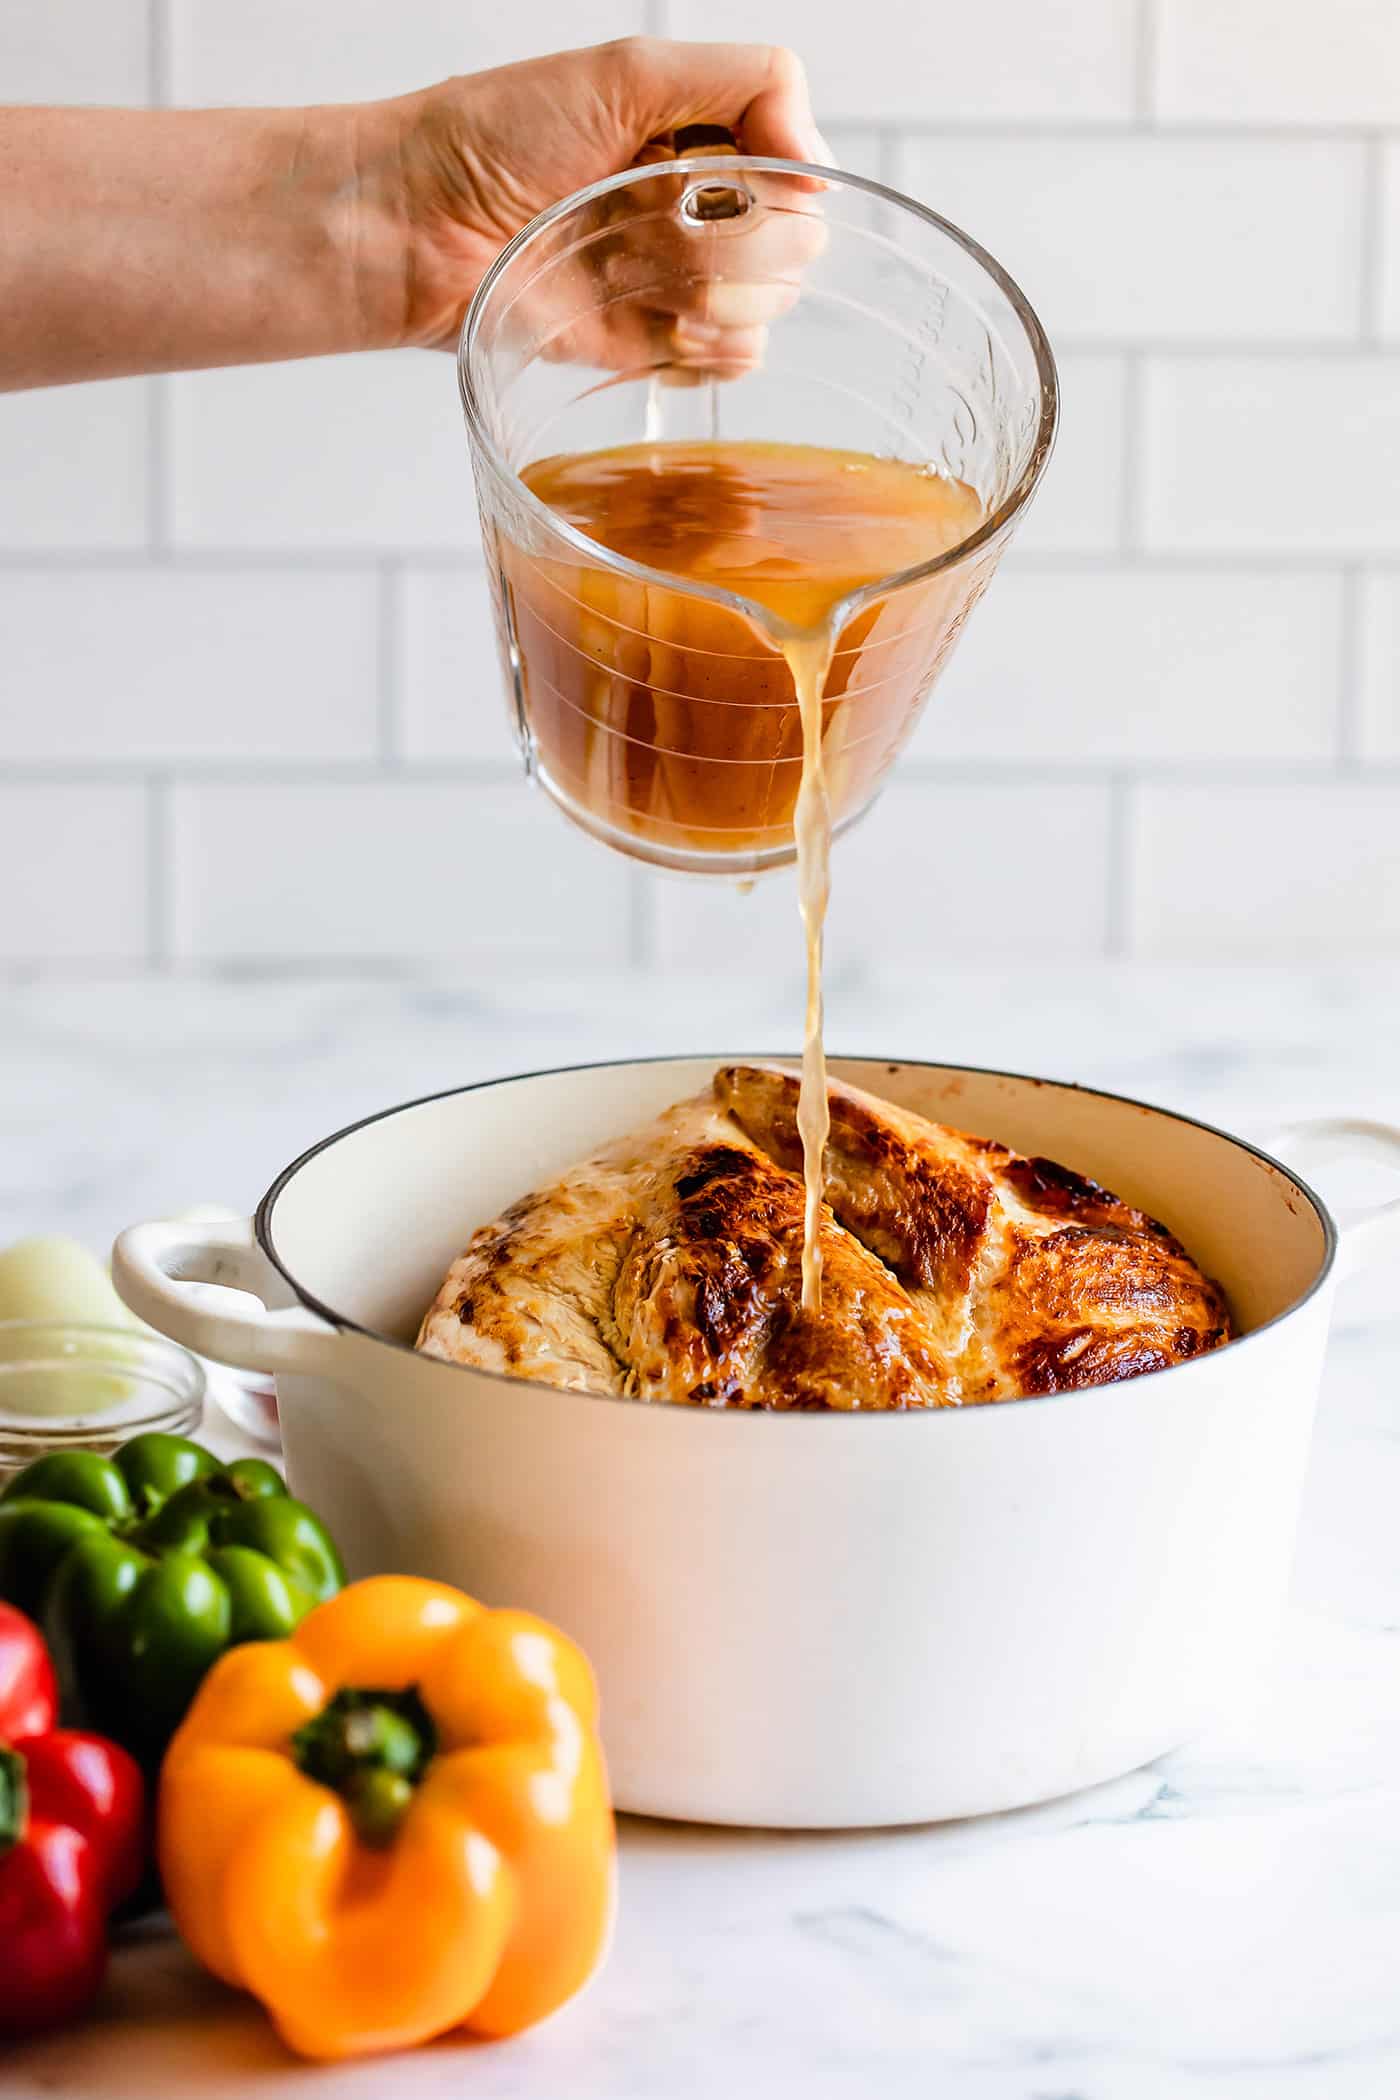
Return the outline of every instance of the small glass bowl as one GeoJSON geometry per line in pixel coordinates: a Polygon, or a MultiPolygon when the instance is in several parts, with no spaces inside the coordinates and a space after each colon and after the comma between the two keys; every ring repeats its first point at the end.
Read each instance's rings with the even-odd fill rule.
{"type": "Polygon", "coordinates": [[[0,1321],[0,1482],[45,1452],[75,1447],[110,1452],[135,1435],[149,1430],[188,1435],[200,1425],[207,1382],[200,1360],[170,1340],[138,1330],[71,1323],[0,1321]]]}

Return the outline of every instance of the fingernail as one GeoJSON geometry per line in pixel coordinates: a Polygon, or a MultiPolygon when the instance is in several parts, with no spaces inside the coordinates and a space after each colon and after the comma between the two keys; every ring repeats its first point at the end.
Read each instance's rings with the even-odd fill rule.
{"type": "Polygon", "coordinates": [[[690,316],[681,316],[674,323],[672,332],[674,341],[683,348],[704,349],[713,346],[723,332],[719,323],[690,316]]]}
{"type": "Polygon", "coordinates": [[[707,287],[706,314],[710,321],[727,330],[760,325],[781,317],[794,302],[794,289],[785,282],[749,283],[738,281],[714,281],[707,287]]]}

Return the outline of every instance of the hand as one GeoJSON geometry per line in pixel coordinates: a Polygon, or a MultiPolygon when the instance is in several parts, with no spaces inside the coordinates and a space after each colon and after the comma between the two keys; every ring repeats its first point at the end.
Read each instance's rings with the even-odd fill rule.
{"type": "MultiPolygon", "coordinates": [[[[500,248],[540,210],[581,188],[662,152],[678,127],[700,122],[728,128],[749,152],[818,162],[830,159],[813,122],[800,62],[782,48],[630,40],[455,79],[398,100],[308,109],[155,110],[0,108],[0,163],[5,169],[5,238],[0,243],[0,389],[454,340],[471,295],[500,248]]],[[[740,368],[754,356],[755,324],[795,295],[797,273],[822,236],[815,213],[771,212],[729,245],[723,285],[690,268],[670,310],[646,303],[664,268],[628,230],[612,247],[615,267],[646,265],[604,322],[587,295],[578,303],[583,326],[553,352],[621,365],[656,360],[654,332],[666,331],[670,363],[740,368]],[[702,355],[682,351],[681,316],[706,339],[702,355]]]]}
{"type": "MultiPolygon", "coordinates": [[[[377,229],[368,239],[352,220],[351,239],[364,274],[358,299],[373,338],[428,346],[452,344],[477,283],[506,242],[538,212],[574,191],[657,155],[678,128],[697,123],[727,127],[745,152],[822,163],[831,159],[813,119],[801,61],[782,47],[667,42],[633,38],[448,81],[425,92],[365,109],[358,187],[363,216],[377,229]]],[[[764,257],[767,296],[744,301],[741,287],[727,284],[723,311],[689,310],[690,341],[705,344],[718,364],[747,362],[754,327],[790,301],[772,286],[794,260],[799,268],[816,243],[797,226],[785,258],[764,257]]],[[[637,325],[634,311],[630,328],[613,328],[607,362],[627,361],[637,325]]],[[[566,354],[586,354],[573,337],[566,354]]]]}

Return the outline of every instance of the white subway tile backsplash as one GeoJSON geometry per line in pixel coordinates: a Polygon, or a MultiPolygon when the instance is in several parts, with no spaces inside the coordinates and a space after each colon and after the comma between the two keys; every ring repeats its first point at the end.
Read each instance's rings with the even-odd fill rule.
{"type": "Polygon", "coordinates": [[[1343,592],[1339,576],[1235,574],[1207,569],[1133,567],[1115,571],[1007,570],[997,578],[967,628],[914,736],[911,754],[934,762],[969,760],[1043,765],[1256,762],[1262,765],[1328,757],[1336,745],[1343,592]]]}
{"type": "Polygon", "coordinates": [[[1376,290],[1377,321],[1381,334],[1390,341],[1400,340],[1400,142],[1393,142],[1381,149],[1379,194],[1380,208],[1378,279],[1376,290]]]}
{"type": "Polygon", "coordinates": [[[1065,554],[1112,552],[1121,546],[1124,498],[1127,369],[1123,357],[1074,351],[1057,359],[1061,391],[1059,428],[1053,457],[1014,542],[1016,550],[1065,554]]]}
{"type": "Polygon", "coordinates": [[[145,954],[148,898],[146,791],[140,784],[62,784],[0,779],[0,961],[11,963],[98,963],[139,961],[145,954]]]}
{"type": "Polygon", "coordinates": [[[481,568],[406,570],[398,581],[398,642],[395,673],[397,741],[401,753],[412,761],[441,759],[520,766],[519,751],[495,641],[488,588],[481,568]]]}
{"type": "Polygon", "coordinates": [[[51,551],[141,548],[148,531],[147,454],[153,381],[125,379],[89,385],[0,393],[0,550],[39,554],[51,551]]]}
{"type": "Polygon", "coordinates": [[[149,76],[149,0],[97,0],[97,4],[74,5],[74,0],[15,0],[0,11],[0,99],[7,103],[66,104],[129,104],[146,102],[149,76]]]}
{"type": "MultiPolygon", "coordinates": [[[[790,868],[765,875],[746,890],[727,880],[660,873],[646,878],[654,892],[652,903],[659,962],[666,967],[713,968],[716,957],[762,955],[768,981],[800,980],[805,967],[802,932],[794,875],[790,868]]],[[[832,911],[845,892],[847,867],[858,832],[833,848],[832,911]]],[[[866,820],[867,825],[879,823],[882,804],[866,820]]]]}
{"type": "Polygon", "coordinates": [[[1355,334],[1359,314],[1363,147],[1338,141],[998,135],[963,138],[954,133],[905,143],[904,186],[977,237],[1012,273],[1038,310],[1052,340],[1229,341],[1343,340],[1355,334]],[[1299,226],[1308,227],[1306,258],[1300,253],[1299,226]]]}
{"type": "Polygon", "coordinates": [[[643,0],[512,0],[510,7],[465,6],[458,0],[322,0],[178,0],[172,18],[174,99],[196,104],[296,104],[381,98],[430,85],[450,75],[479,71],[516,60],[601,41],[641,30],[644,20],[643,0]]]}
{"type": "Polygon", "coordinates": [[[447,354],[399,351],[180,376],[172,381],[172,530],[178,547],[336,552],[388,549],[461,551],[479,542],[474,493],[453,361],[447,354]]]}
{"type": "Polygon", "coordinates": [[[1167,120],[1208,120],[1231,124],[1362,125],[1400,123],[1400,12],[1387,0],[1328,0],[1325,8],[1277,0],[1161,0],[1156,47],[1156,108],[1167,120]]]}
{"type": "Polygon", "coordinates": [[[1129,937],[1133,952],[1151,957],[1209,960],[1219,958],[1301,959],[1400,952],[1400,786],[1315,780],[1295,785],[1145,786],[1136,795],[1129,937]]]}
{"type": "Polygon", "coordinates": [[[844,171],[878,180],[884,180],[884,143],[879,132],[867,128],[836,124],[824,124],[822,134],[833,156],[833,164],[844,171]]]}
{"type": "Polygon", "coordinates": [[[1359,662],[1360,666],[1359,749],[1362,757],[1387,762],[1400,761],[1400,573],[1390,572],[1365,577],[1361,588],[1359,662]]]}
{"type": "MultiPolygon", "coordinates": [[[[832,971],[872,962],[933,970],[944,956],[1085,956],[1103,953],[1109,860],[1109,801],[1107,788],[1070,783],[997,785],[951,781],[936,784],[897,780],[861,824],[834,847],[826,958],[832,971]],[[1034,837],[1036,856],[1056,870],[1052,888],[1027,881],[1025,860],[993,843],[1034,837]],[[965,909],[970,890],[975,889],[976,909],[965,909]]],[[[715,956],[748,955],[767,976],[786,965],[796,977],[803,970],[803,944],[791,871],[763,879],[747,897],[728,884],[706,879],[659,881],[655,890],[660,958],[666,964],[713,964],[715,956]]]]}
{"type": "Polygon", "coordinates": [[[1100,120],[1127,117],[1132,109],[1136,10],[1124,0],[1001,0],[997,7],[912,7],[903,0],[867,0],[855,11],[848,5],[815,5],[806,0],[668,0],[671,34],[698,39],[756,40],[789,45],[805,59],[818,115],[857,120],[906,121],[1008,119],[1100,120]]]}
{"type": "MultiPolygon", "coordinates": [[[[798,0],[522,0],[502,11],[445,0],[21,0],[0,11],[0,100],[141,104],[159,72],[173,100],[205,105],[362,99],[633,31],[789,43],[803,55],[837,163],[909,190],[983,241],[1023,285],[1052,335],[1063,387],[1058,455],[985,606],[977,611],[877,812],[837,849],[830,943],[833,969],[952,953],[1099,955],[1113,932],[1148,956],[1400,952],[1400,68],[1400,0],[1007,0],[979,11],[798,0]],[[1023,862],[987,844],[1032,835],[1058,871],[1042,926],[1023,862]],[[972,869],[980,905],[971,921],[949,909],[972,869]]],[[[0,899],[0,963],[141,964],[166,917],[181,964],[455,961],[496,969],[736,956],[738,968],[801,976],[792,878],[765,880],[747,900],[720,884],[654,877],[580,839],[524,785],[491,625],[469,461],[450,356],[392,353],[0,396],[0,899]]]]}
{"type": "Polygon", "coordinates": [[[1143,454],[1145,542],[1150,549],[1331,557],[1400,551],[1400,358],[1361,356],[1153,359],[1146,370],[1143,454]]]}
{"type": "Polygon", "coordinates": [[[65,568],[51,572],[0,571],[0,621],[4,685],[14,704],[7,712],[4,757],[32,761],[144,763],[261,758],[340,759],[372,756],[377,744],[377,624],[373,574],[281,573],[273,569],[203,571],[165,567],[151,570],[65,568]]]}
{"type": "Polygon", "coordinates": [[[483,787],[464,781],[385,781],[182,785],[174,797],[175,954],[188,961],[435,963],[506,969],[624,963],[630,948],[631,869],[624,859],[582,839],[539,797],[528,796],[518,784],[483,787]]]}

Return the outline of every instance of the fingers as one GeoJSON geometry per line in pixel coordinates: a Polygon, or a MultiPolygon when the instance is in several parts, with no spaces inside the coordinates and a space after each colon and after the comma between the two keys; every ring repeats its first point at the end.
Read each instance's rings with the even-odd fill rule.
{"type": "Polygon", "coordinates": [[[636,128],[637,145],[686,125],[700,123],[728,127],[745,153],[824,163],[831,158],[814,120],[803,65],[794,53],[781,46],[728,43],[688,43],[636,37],[602,49],[600,55],[627,120],[636,128]]]}
{"type": "Polygon", "coordinates": [[[681,316],[670,327],[665,339],[669,362],[661,374],[664,384],[697,384],[704,379],[737,377],[763,364],[768,332],[765,325],[722,327],[681,316]]]}
{"type": "Polygon", "coordinates": [[[742,216],[715,226],[693,224],[681,210],[682,180],[653,179],[636,192],[618,192],[612,206],[610,236],[597,257],[610,294],[645,294],[658,305],[724,326],[756,324],[780,317],[794,302],[804,269],[823,251],[826,236],[823,221],[808,199],[781,194],[792,187],[789,177],[769,180],[750,174],[744,180],[755,206],[742,216]]]}
{"type": "MultiPolygon", "coordinates": [[[[639,167],[657,167],[655,176],[600,201],[601,237],[581,247],[569,269],[574,285],[564,325],[550,329],[543,355],[579,359],[616,370],[651,370],[672,384],[738,376],[763,362],[768,329],[797,303],[804,272],[825,246],[818,179],[745,171],[748,209],[729,218],[699,220],[682,206],[692,177],[667,177],[658,166],[674,157],[676,135],[696,126],[716,126],[732,134],[741,153],[822,163],[831,160],[813,119],[803,67],[791,51],[767,45],[678,43],[636,37],[591,52],[594,89],[639,167]]],[[[716,186],[723,183],[724,160],[714,160],[716,186]]]]}
{"type": "Polygon", "coordinates": [[[823,243],[821,219],[805,208],[770,208],[758,201],[747,215],[718,229],[690,225],[672,203],[665,211],[637,210],[633,218],[618,220],[606,254],[598,259],[601,297],[613,326],[628,309],[640,309],[666,325],[658,337],[658,355],[685,370],[732,377],[762,361],[768,326],[788,313],[800,298],[802,272],[823,243]]]}
{"type": "MultiPolygon", "coordinates": [[[[831,165],[832,156],[817,126],[811,108],[805,69],[794,53],[782,47],[768,48],[769,81],[743,112],[739,120],[740,147],[747,153],[831,165]]],[[[754,47],[730,46],[730,51],[743,52],[754,47]]]]}
{"type": "Polygon", "coordinates": [[[796,306],[800,288],[795,280],[776,280],[747,277],[725,281],[697,279],[688,298],[677,297],[670,310],[701,326],[694,329],[694,334],[766,327],[796,306]]]}
{"type": "MultiPolygon", "coordinates": [[[[689,178],[659,175],[632,190],[613,194],[607,238],[594,246],[589,264],[597,286],[588,301],[606,311],[608,327],[634,337],[635,328],[623,326],[640,312],[646,314],[658,362],[674,369],[679,384],[688,373],[732,378],[762,362],[768,327],[783,318],[800,299],[805,271],[825,247],[826,233],[819,201],[797,192],[793,178],[748,171],[743,178],[750,208],[735,218],[696,224],[680,208],[689,178]]],[[[715,162],[717,181],[724,162],[715,162]]]]}

